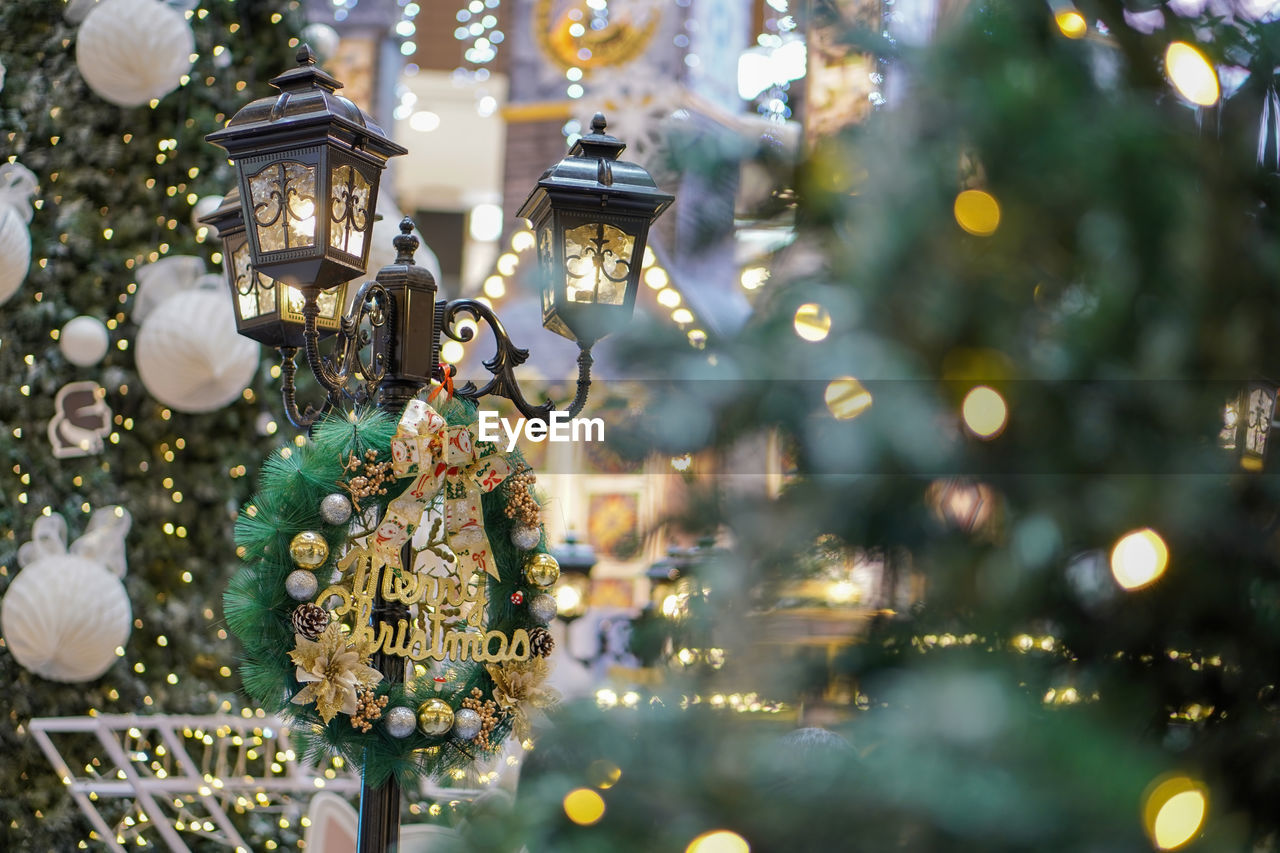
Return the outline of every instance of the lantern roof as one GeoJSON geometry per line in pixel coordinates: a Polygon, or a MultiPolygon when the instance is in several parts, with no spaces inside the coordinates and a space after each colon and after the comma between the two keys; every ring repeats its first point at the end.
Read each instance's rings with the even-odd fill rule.
{"type": "Polygon", "coordinates": [[[244,227],[243,211],[238,183],[224,196],[222,201],[216,209],[197,221],[213,229],[217,237],[221,238],[229,231],[244,227]]]}
{"type": "Polygon", "coordinates": [[[655,218],[671,204],[675,197],[660,190],[649,173],[639,164],[617,159],[627,146],[617,138],[606,133],[607,122],[603,113],[596,113],[592,120],[591,133],[582,136],[572,147],[567,156],[545,171],[517,215],[536,220],[550,202],[572,202],[578,199],[590,206],[655,218]]]}
{"type": "Polygon", "coordinates": [[[311,48],[303,43],[296,55],[298,67],[285,71],[269,82],[280,91],[277,95],[260,98],[248,104],[236,113],[224,128],[207,135],[207,141],[224,148],[232,160],[248,155],[268,154],[323,142],[338,142],[353,151],[384,161],[389,157],[407,153],[407,149],[390,140],[378,125],[354,103],[336,92],[343,84],[315,65],[316,57],[311,48]]]}

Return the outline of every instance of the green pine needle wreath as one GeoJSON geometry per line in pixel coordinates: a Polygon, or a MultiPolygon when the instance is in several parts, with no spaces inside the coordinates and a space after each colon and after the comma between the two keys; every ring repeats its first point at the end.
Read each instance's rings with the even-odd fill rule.
{"type": "MultiPolygon", "coordinates": [[[[314,762],[337,756],[364,768],[367,781],[376,786],[394,775],[402,785],[471,765],[484,754],[477,744],[447,734],[430,738],[417,729],[406,738],[393,738],[385,729],[386,712],[399,705],[415,710],[430,697],[445,699],[456,712],[477,687],[483,701],[493,698],[495,682],[480,661],[440,662],[447,679],[441,688],[430,676],[413,678],[414,662],[409,660],[409,684],[378,683],[375,694],[388,697],[382,716],[366,733],[354,727],[344,712],[323,723],[315,704],[297,705],[290,700],[302,689],[289,654],[296,644],[292,615],[299,603],[286,593],[285,579],[295,568],[290,555],[290,541],[301,531],[321,532],[329,546],[329,559],[317,570],[321,590],[348,543],[349,529],[360,522],[358,512],[345,525],[326,524],[319,511],[323,497],[341,491],[344,459],[376,449],[379,459],[390,459],[390,446],[399,418],[370,408],[350,416],[329,416],[320,421],[305,444],[280,447],[263,466],[256,493],[236,523],[237,553],[244,562],[224,593],[224,610],[229,629],[243,645],[240,673],[245,692],[264,710],[285,715],[302,758],[314,762]]],[[[522,551],[511,542],[511,530],[519,523],[505,514],[511,479],[482,496],[484,524],[500,577],[483,576],[480,582],[488,584],[487,628],[508,635],[519,628],[529,631],[540,625],[529,612],[528,602],[541,591],[525,582],[522,566],[529,554],[545,552],[545,534],[532,551],[522,551]],[[511,600],[517,590],[524,594],[521,604],[511,600]]],[[[455,399],[439,410],[451,426],[475,422],[476,406],[455,399]]],[[[413,477],[387,483],[387,494],[362,500],[361,510],[376,506],[379,517],[413,477]]],[[[496,751],[514,727],[511,714],[501,713],[490,735],[490,751],[496,751]]],[[[506,456],[516,470],[527,467],[518,452],[506,456]]]]}

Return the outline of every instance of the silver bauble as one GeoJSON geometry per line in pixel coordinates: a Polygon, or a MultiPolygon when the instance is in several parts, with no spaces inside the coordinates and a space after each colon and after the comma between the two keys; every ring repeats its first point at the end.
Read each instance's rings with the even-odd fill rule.
{"type": "Polygon", "coordinates": [[[513,545],[522,550],[527,551],[537,547],[541,539],[541,531],[537,526],[521,525],[516,525],[511,529],[510,538],[513,545]]]}
{"type": "Polygon", "coordinates": [[[315,574],[309,571],[299,569],[291,572],[286,579],[286,590],[291,598],[301,601],[311,600],[318,592],[318,580],[315,574]]]}
{"type": "Polygon", "coordinates": [[[412,708],[404,706],[397,706],[390,709],[385,716],[385,722],[387,733],[396,738],[404,738],[413,733],[416,727],[416,715],[412,708]]]}
{"type": "Polygon", "coordinates": [[[544,625],[550,623],[557,613],[557,604],[555,599],[552,595],[544,593],[533,597],[529,604],[529,611],[535,620],[544,625]]]}
{"type": "Polygon", "coordinates": [[[453,730],[454,736],[462,740],[471,740],[479,733],[482,727],[482,719],[477,712],[468,708],[463,708],[455,711],[453,730]]]}
{"type": "Polygon", "coordinates": [[[352,505],[350,499],[342,493],[333,493],[324,497],[321,502],[320,511],[322,517],[325,522],[332,525],[344,524],[350,519],[352,512],[352,505]]]}

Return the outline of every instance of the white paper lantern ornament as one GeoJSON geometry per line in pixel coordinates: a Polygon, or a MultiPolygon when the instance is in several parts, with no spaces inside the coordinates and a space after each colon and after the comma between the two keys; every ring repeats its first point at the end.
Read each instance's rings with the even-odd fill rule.
{"type": "Polygon", "coordinates": [[[0,607],[0,624],[9,652],[25,668],[47,679],[66,682],[86,682],[103,675],[117,658],[115,650],[126,643],[133,625],[129,600],[121,579],[126,571],[125,538],[132,520],[128,512],[121,507],[109,507],[95,511],[84,534],[67,549],[67,524],[60,514],[39,517],[33,525],[33,539],[22,546],[17,557],[22,569],[9,586],[0,607]]]}
{"type": "Polygon", "coordinates": [[[140,378],[150,394],[161,403],[180,412],[201,413],[219,409],[239,398],[257,371],[261,349],[257,343],[238,334],[231,300],[219,276],[204,273],[203,260],[186,256],[176,256],[151,264],[139,271],[139,289],[132,316],[140,325],[135,348],[135,358],[140,378]]]}
{"type": "Polygon", "coordinates": [[[93,91],[105,100],[122,107],[135,107],[163,97],[178,87],[191,68],[195,46],[194,35],[183,13],[159,0],[103,0],[89,11],[79,29],[76,47],[76,61],[82,76],[93,91]]]}
{"type": "Polygon", "coordinates": [[[28,225],[32,218],[31,199],[38,187],[36,177],[30,170],[15,162],[0,165],[0,303],[5,302],[16,293],[28,273],[31,256],[31,242],[28,225]]]}

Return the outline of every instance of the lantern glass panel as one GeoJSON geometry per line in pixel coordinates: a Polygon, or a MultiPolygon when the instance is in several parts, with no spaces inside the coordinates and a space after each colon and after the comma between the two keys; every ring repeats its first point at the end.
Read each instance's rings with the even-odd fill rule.
{"type": "Polygon", "coordinates": [[[253,270],[247,241],[241,237],[239,245],[229,251],[238,312],[242,320],[248,320],[263,315],[274,315],[276,308],[276,282],[253,270]]]}
{"type": "Polygon", "coordinates": [[[569,302],[611,305],[624,304],[629,279],[631,275],[636,243],[636,237],[612,225],[597,222],[581,225],[565,231],[565,259],[566,297],[569,302]]]}
{"type": "Polygon", "coordinates": [[[557,602],[557,612],[559,617],[570,622],[584,615],[588,607],[589,602],[590,580],[587,575],[576,573],[563,573],[554,589],[553,594],[557,602]]]}
{"type": "Polygon", "coordinates": [[[256,229],[260,249],[265,252],[279,251],[314,246],[316,225],[316,167],[293,161],[282,161],[270,164],[248,178],[253,225],[256,229]]]}
{"type": "Polygon", "coordinates": [[[555,300],[555,289],[552,277],[547,271],[554,269],[553,233],[551,227],[544,227],[539,231],[538,240],[538,250],[539,264],[544,276],[544,285],[542,289],[542,305],[544,313],[552,307],[555,300]]]}
{"type": "Polygon", "coordinates": [[[329,243],[331,247],[357,258],[364,258],[365,238],[370,225],[370,202],[372,187],[371,181],[353,165],[341,165],[331,170],[330,230],[329,243]]]}
{"type": "Polygon", "coordinates": [[[1269,432],[1276,405],[1276,394],[1269,389],[1261,387],[1250,388],[1246,413],[1247,417],[1244,438],[1244,449],[1246,453],[1254,455],[1260,458],[1264,456],[1269,432]]]}
{"type": "MultiPolygon", "coordinates": [[[[317,319],[317,327],[325,329],[336,329],[340,320],[340,311],[345,300],[346,285],[345,284],[319,292],[316,299],[319,312],[317,319]]],[[[281,313],[286,321],[300,324],[304,322],[303,309],[305,299],[301,290],[291,286],[285,286],[285,310],[281,313]]]]}

